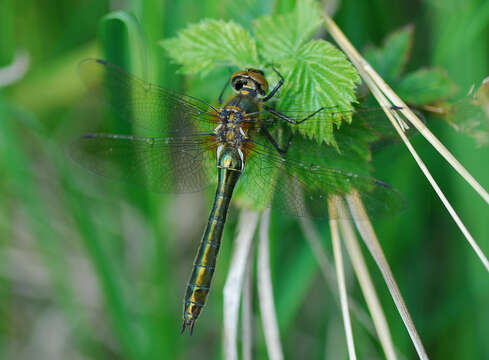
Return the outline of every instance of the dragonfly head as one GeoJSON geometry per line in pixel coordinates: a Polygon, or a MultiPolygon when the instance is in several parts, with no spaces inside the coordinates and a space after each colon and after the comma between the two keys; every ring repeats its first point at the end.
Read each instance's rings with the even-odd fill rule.
{"type": "Polygon", "coordinates": [[[257,97],[264,97],[268,89],[268,83],[264,76],[264,72],[257,69],[250,68],[242,71],[235,72],[231,77],[231,85],[234,91],[241,94],[252,93],[256,94],[257,97]]]}

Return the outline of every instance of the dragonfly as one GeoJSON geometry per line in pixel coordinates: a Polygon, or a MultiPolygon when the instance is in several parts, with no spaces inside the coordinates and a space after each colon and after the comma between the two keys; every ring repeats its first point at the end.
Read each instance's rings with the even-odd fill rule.
{"type": "MultiPolygon", "coordinates": [[[[80,65],[80,73],[90,92],[94,93],[119,117],[128,121],[141,131],[136,134],[90,133],[75,139],[69,147],[69,154],[74,161],[98,175],[131,182],[157,192],[172,193],[197,192],[215,183],[216,191],[206,228],[202,237],[185,293],[181,334],[188,328],[191,335],[209,293],[228,211],[234,191],[238,187],[250,202],[269,206],[294,216],[307,216],[315,218],[352,217],[350,213],[328,214],[328,198],[333,195],[358,194],[370,215],[377,217],[398,213],[404,209],[404,200],[399,192],[387,184],[371,177],[321,165],[312,154],[317,152],[311,142],[284,131],[284,127],[299,127],[307,121],[323,121],[342,114],[335,108],[322,108],[309,112],[278,111],[266,103],[277,94],[285,79],[274,69],[280,79],[271,91],[263,70],[250,68],[234,72],[229,79],[234,94],[217,107],[197,98],[179,93],[137,78],[119,67],[99,59],[86,59],[80,65]]],[[[379,112],[364,111],[367,118],[379,112]]]]}

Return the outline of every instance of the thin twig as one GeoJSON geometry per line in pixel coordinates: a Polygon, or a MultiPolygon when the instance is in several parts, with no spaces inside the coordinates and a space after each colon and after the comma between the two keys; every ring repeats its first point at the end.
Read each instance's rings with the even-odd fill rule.
{"type": "Polygon", "coordinates": [[[270,209],[266,209],[263,213],[261,218],[259,243],[258,248],[257,271],[257,284],[260,309],[263,327],[269,358],[272,360],[281,360],[284,358],[280,339],[279,331],[274,302],[270,266],[269,235],[270,209]]]}
{"type": "Polygon", "coordinates": [[[331,215],[330,224],[331,235],[338,283],[342,313],[346,336],[349,359],[355,360],[356,356],[350,317],[349,313],[346,289],[343,266],[342,254],[338,224],[338,220],[335,219],[337,212],[338,214],[337,208],[338,196],[332,196],[328,201],[329,214],[331,215]]]}
{"type": "Polygon", "coordinates": [[[354,218],[355,224],[384,278],[392,297],[411,338],[415,347],[419,357],[423,360],[427,360],[428,357],[413,321],[408,311],[392,272],[383,252],[374,230],[363,205],[357,193],[347,195],[347,201],[354,218]]]}
{"type": "Polygon", "coordinates": [[[251,249],[253,236],[257,225],[258,217],[258,213],[250,211],[242,211],[240,217],[238,228],[238,235],[235,241],[231,264],[223,291],[224,303],[224,350],[225,358],[231,360],[237,360],[238,356],[237,343],[237,334],[239,314],[239,307],[246,267],[246,262],[250,259],[248,255],[251,249]]]}
{"type": "Polygon", "coordinates": [[[360,55],[336,25],[331,18],[324,14],[327,27],[337,42],[347,54],[358,70],[363,79],[381,106],[425,176],[457,225],[489,273],[489,261],[465,226],[445,196],[432,176],[428,169],[415,150],[399,125],[402,121],[396,112],[392,110],[391,105],[402,106],[401,112],[427,139],[445,158],[472,186],[480,195],[485,200],[489,203],[489,195],[481,186],[465,169],[426,127],[407,106],[387,85],[366,61],[360,55]],[[389,97],[388,101],[385,95],[389,97]]]}
{"type": "Polygon", "coordinates": [[[423,123],[384,81],[358,52],[352,45],[346,37],[334,22],[326,13],[322,13],[326,23],[326,27],[335,40],[357,68],[370,89],[372,89],[367,78],[373,82],[373,86],[379,88],[383,94],[385,94],[394,105],[401,107],[401,112],[450,164],[474,189],[489,205],[489,194],[473,177],[423,123]]]}
{"type": "MultiPolygon", "coordinates": [[[[356,237],[352,222],[349,218],[340,219],[340,227],[342,238],[344,241],[351,261],[371,315],[381,344],[387,359],[392,360],[397,359],[388,325],[383,311],[371,279],[356,237]]],[[[343,199],[337,202],[340,213],[346,214],[347,212],[343,199]]]]}
{"type": "Polygon", "coordinates": [[[245,275],[243,292],[242,307],[242,356],[243,360],[252,360],[253,332],[252,333],[253,324],[253,313],[252,308],[253,288],[252,282],[253,270],[253,251],[250,251],[249,253],[245,271],[245,275]]]}

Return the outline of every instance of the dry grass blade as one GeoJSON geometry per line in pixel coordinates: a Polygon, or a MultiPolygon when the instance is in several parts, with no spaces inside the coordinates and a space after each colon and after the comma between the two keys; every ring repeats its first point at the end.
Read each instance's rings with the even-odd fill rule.
{"type": "Polygon", "coordinates": [[[488,272],[489,272],[489,261],[458,215],[432,176],[428,169],[411,144],[409,140],[399,128],[394,118],[394,115],[389,112],[387,114],[403,141],[425,176],[428,180],[445,207],[467,240],[474,251],[481,261],[488,272]]]}
{"type": "Polygon", "coordinates": [[[383,252],[372,225],[368,220],[368,216],[360,199],[357,193],[347,196],[347,202],[355,220],[355,224],[383,276],[386,283],[397,308],[406,327],[415,347],[419,357],[423,360],[429,359],[424,348],[424,347],[403,299],[398,286],[393,276],[392,272],[383,252]],[[356,219],[365,219],[360,221],[356,219]]]}
{"type": "MultiPolygon", "coordinates": [[[[397,114],[386,107],[384,107],[387,116],[403,141],[425,176],[428,180],[450,215],[465,237],[489,273],[489,262],[487,258],[480,248],[477,243],[463,223],[434,179],[426,166],[415,150],[407,137],[399,126],[399,119],[397,114]]],[[[376,86],[371,87],[371,91],[381,104],[387,105],[388,101],[376,86]]]]}
{"type": "Polygon", "coordinates": [[[252,299],[253,299],[253,285],[252,281],[253,267],[253,251],[250,251],[248,257],[246,266],[244,284],[243,288],[242,311],[242,356],[243,360],[252,360],[253,330],[252,332],[253,324],[252,299]]]}
{"type": "Polygon", "coordinates": [[[18,51],[15,55],[15,57],[11,65],[0,69],[0,88],[9,85],[18,81],[24,77],[29,68],[30,61],[30,57],[28,52],[24,51],[18,51]]]}
{"type": "Polygon", "coordinates": [[[341,48],[348,56],[357,69],[369,88],[376,87],[396,106],[402,107],[401,112],[448,162],[474,189],[489,205],[489,194],[473,177],[435,136],[425,125],[384,81],[358,52],[352,45],[330,17],[324,12],[324,17],[327,29],[341,48]]]}
{"type": "Polygon", "coordinates": [[[246,264],[249,259],[249,254],[252,247],[252,241],[254,233],[256,229],[258,218],[258,213],[250,211],[242,211],[239,221],[238,230],[238,235],[235,242],[231,264],[223,291],[224,301],[224,349],[225,359],[234,360],[238,359],[237,340],[237,334],[239,314],[239,307],[240,301],[246,269],[246,264]]]}
{"type": "MultiPolygon", "coordinates": [[[[341,234],[345,244],[356,275],[360,285],[375,326],[380,342],[387,359],[392,360],[397,359],[388,325],[382,307],[378,298],[362,254],[352,223],[350,219],[340,219],[340,226],[341,234]]],[[[336,202],[340,212],[346,214],[347,212],[343,199],[336,202]]]]}
{"type": "Polygon", "coordinates": [[[270,214],[270,209],[263,211],[260,227],[260,237],[259,241],[257,267],[258,293],[262,322],[268,354],[271,360],[281,360],[284,358],[281,344],[279,331],[274,302],[270,268],[269,234],[270,214]]]}
{"type": "MultiPolygon", "coordinates": [[[[333,264],[329,260],[323,247],[319,235],[312,222],[309,217],[301,217],[299,220],[306,239],[311,247],[313,253],[316,260],[317,261],[326,284],[334,295],[334,299],[340,307],[339,296],[335,269],[333,264]]],[[[373,324],[369,316],[355,300],[349,296],[348,299],[350,310],[355,317],[374,338],[377,334],[373,324]]]]}
{"type": "Polygon", "coordinates": [[[328,204],[329,214],[331,215],[330,224],[332,242],[339,290],[341,306],[346,337],[349,356],[350,360],[356,359],[352,328],[350,318],[348,304],[343,267],[342,253],[338,225],[338,220],[335,219],[338,209],[337,205],[340,198],[337,196],[333,196],[328,199],[328,204]]]}
{"type": "Polygon", "coordinates": [[[328,285],[332,288],[336,288],[336,281],[334,267],[330,262],[324,250],[320,240],[319,235],[314,227],[314,225],[311,220],[307,217],[300,217],[299,220],[306,239],[311,247],[312,251],[321,270],[321,272],[328,285]]]}
{"type": "Polygon", "coordinates": [[[481,186],[426,127],[398,96],[388,86],[365,60],[360,55],[329,16],[325,14],[326,26],[332,35],[354,64],[365,82],[371,91],[376,99],[383,108],[387,116],[424,174],[453,219],[489,273],[489,261],[465,226],[441,190],[424,163],[414,149],[404,133],[400,125],[403,121],[396,112],[391,109],[392,104],[403,107],[401,112],[427,139],[447,160],[472,186],[485,201],[489,203],[489,195],[481,186]],[[385,97],[388,96],[389,100],[385,97]]]}

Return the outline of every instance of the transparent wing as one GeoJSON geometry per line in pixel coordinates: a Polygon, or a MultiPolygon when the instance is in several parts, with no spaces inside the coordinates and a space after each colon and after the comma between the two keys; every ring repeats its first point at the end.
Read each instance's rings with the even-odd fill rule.
{"type": "Polygon", "coordinates": [[[109,178],[125,181],[146,187],[157,192],[165,192],[180,193],[200,191],[209,185],[213,168],[215,170],[215,145],[205,136],[199,136],[156,138],[109,134],[87,134],[73,141],[69,147],[69,154],[74,161],[96,174],[109,178]]]}
{"type": "Polygon", "coordinates": [[[249,166],[249,176],[244,176],[246,194],[256,201],[270,201],[272,208],[296,216],[304,216],[316,218],[351,218],[352,214],[348,213],[328,214],[328,198],[332,195],[338,195],[343,196],[352,193],[353,189],[357,191],[365,207],[370,218],[378,218],[395,215],[405,210],[405,201],[402,195],[388,184],[370,177],[329,168],[281,156],[272,148],[256,144],[249,150],[249,156],[245,169],[245,174],[249,166]]]}
{"type": "Polygon", "coordinates": [[[217,110],[205,102],[190,96],[184,95],[144,81],[128,73],[117,66],[100,59],[86,59],[79,64],[80,75],[90,92],[94,93],[98,99],[104,102],[120,117],[136,125],[154,132],[167,134],[171,133],[184,134],[198,130],[208,132],[216,126],[219,120],[217,110]]]}
{"type": "MultiPolygon", "coordinates": [[[[345,111],[341,111],[337,106],[323,108],[318,112],[319,109],[313,110],[278,110],[281,114],[294,121],[299,121],[308,118],[304,123],[296,125],[290,124],[290,126],[299,128],[304,125],[310,128],[321,128],[319,123],[327,121],[330,122],[336,119],[344,119],[353,118],[353,121],[361,120],[374,136],[381,141],[386,141],[399,140],[397,133],[386,116],[384,110],[380,107],[376,106],[370,107],[364,106],[360,106],[353,110],[345,111]],[[313,125],[318,122],[317,126],[313,125]]],[[[271,124],[280,121],[287,122],[270,112],[264,110],[259,113],[264,124],[271,124]]],[[[412,125],[407,132],[408,137],[417,133],[415,128],[412,125]]],[[[424,116],[418,110],[411,108],[411,110],[415,112],[418,117],[424,121],[424,116]]],[[[398,112],[400,117],[403,118],[400,112],[401,107],[391,107],[394,111],[398,112]]],[[[348,142],[348,137],[342,135],[344,142],[348,142]]]]}

